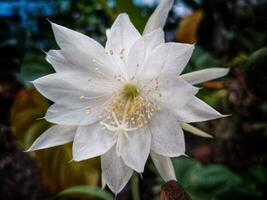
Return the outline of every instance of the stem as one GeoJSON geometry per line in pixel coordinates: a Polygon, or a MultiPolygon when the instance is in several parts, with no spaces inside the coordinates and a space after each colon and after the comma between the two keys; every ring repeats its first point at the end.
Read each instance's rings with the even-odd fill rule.
{"type": "Polygon", "coordinates": [[[139,178],[137,173],[134,173],[131,179],[131,186],[132,200],[140,200],[139,185],[139,178]]]}

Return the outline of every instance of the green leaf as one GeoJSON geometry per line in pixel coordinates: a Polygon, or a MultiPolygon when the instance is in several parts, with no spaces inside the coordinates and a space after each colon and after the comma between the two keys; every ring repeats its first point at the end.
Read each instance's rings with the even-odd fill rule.
{"type": "Polygon", "coordinates": [[[31,55],[29,56],[27,56],[22,63],[21,68],[21,70],[19,76],[25,81],[32,81],[42,76],[53,73],[54,71],[54,70],[50,64],[45,60],[45,55],[41,56],[37,56],[31,55]]]}
{"type": "Polygon", "coordinates": [[[98,187],[94,187],[85,185],[79,185],[81,186],[76,186],[68,188],[64,190],[58,194],[58,197],[63,196],[77,197],[78,196],[86,196],[84,197],[92,196],[97,197],[104,200],[113,200],[114,198],[110,193],[105,191],[98,187]]]}
{"type": "Polygon", "coordinates": [[[200,190],[220,190],[230,186],[238,184],[241,180],[239,176],[233,173],[228,169],[225,167],[218,165],[208,165],[210,166],[204,167],[198,171],[198,173],[194,175],[194,178],[192,183],[194,187],[200,190]]]}

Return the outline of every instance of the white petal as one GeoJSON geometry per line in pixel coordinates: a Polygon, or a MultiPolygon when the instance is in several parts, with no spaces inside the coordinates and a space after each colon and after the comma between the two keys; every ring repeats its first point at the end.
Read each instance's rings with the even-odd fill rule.
{"type": "Polygon", "coordinates": [[[104,178],[103,173],[101,173],[101,187],[103,190],[106,186],[106,182],[104,178]]]}
{"type": "Polygon", "coordinates": [[[123,144],[122,142],[121,153],[122,159],[124,160],[125,164],[136,171],[140,173],[144,171],[144,167],[146,162],[149,155],[151,144],[151,134],[147,130],[143,128],[144,129],[138,129],[137,131],[131,132],[128,133],[129,138],[125,138],[123,144]]]}
{"type": "Polygon", "coordinates": [[[73,67],[86,70],[87,69],[93,69],[96,67],[99,67],[101,72],[104,68],[108,72],[108,67],[112,66],[112,61],[105,51],[104,47],[99,44],[98,42],[91,38],[78,32],[74,31],[62,26],[52,23],[51,23],[55,38],[58,44],[65,54],[69,52],[65,58],[70,61],[72,61],[71,58],[76,57],[75,62],[71,63],[73,67]],[[99,65],[96,66],[96,60],[99,65]],[[73,56],[70,58],[68,57],[73,56]]]}
{"type": "Polygon", "coordinates": [[[178,123],[176,118],[172,114],[167,112],[168,111],[161,111],[159,112],[154,114],[150,125],[150,129],[152,137],[152,143],[151,148],[155,153],[169,157],[174,157],[179,156],[184,154],[185,150],[185,144],[183,131],[178,123]]]}
{"type": "Polygon", "coordinates": [[[74,139],[73,146],[73,160],[78,161],[89,159],[103,154],[105,153],[114,145],[116,141],[114,136],[113,133],[103,129],[103,127],[98,123],[96,123],[89,126],[82,126],[78,127],[77,132],[74,139]]]}
{"type": "Polygon", "coordinates": [[[67,73],[56,73],[45,76],[33,81],[33,83],[37,90],[43,95],[49,99],[55,102],[62,102],[70,104],[76,103],[80,103],[85,100],[80,99],[81,96],[92,97],[103,96],[107,96],[117,89],[117,86],[113,83],[107,82],[103,80],[101,81],[96,81],[94,80],[88,81],[88,75],[77,72],[67,73]]]}
{"type": "Polygon", "coordinates": [[[188,82],[192,84],[198,84],[207,81],[219,78],[225,76],[229,71],[229,69],[223,68],[211,68],[207,69],[196,71],[189,73],[184,74],[180,76],[182,78],[188,82]]]}
{"type": "Polygon", "coordinates": [[[164,43],[164,33],[162,29],[158,29],[141,38],[134,43],[130,50],[127,63],[127,69],[126,67],[129,76],[136,76],[139,70],[141,70],[144,66],[143,65],[145,60],[157,46],[164,43]]]}
{"type": "MultiPolygon", "coordinates": [[[[162,76],[159,78],[159,92],[158,90],[154,90],[154,92],[150,95],[158,102],[159,102],[160,106],[167,108],[171,111],[175,111],[176,109],[183,108],[194,96],[198,91],[199,89],[189,84],[183,80],[178,78],[174,75],[169,74],[171,75],[165,76],[160,75],[162,76]]],[[[151,89],[153,89],[152,84],[150,85],[151,89]]]]}
{"type": "Polygon", "coordinates": [[[93,39],[83,34],[76,31],[74,31],[63,26],[53,23],[51,23],[52,29],[54,33],[55,37],[57,43],[61,49],[72,49],[87,50],[91,50],[93,53],[93,50],[97,52],[99,51],[103,51],[100,49],[104,49],[100,44],[93,39]]]}
{"type": "Polygon", "coordinates": [[[121,158],[117,156],[116,151],[115,144],[107,153],[101,156],[101,167],[104,179],[106,183],[113,193],[117,194],[123,189],[131,177],[133,172],[132,168],[127,167],[121,158]]]}
{"type": "Polygon", "coordinates": [[[85,50],[81,51],[73,49],[66,49],[60,50],[60,52],[72,66],[76,66],[72,69],[86,74],[89,77],[96,79],[101,79],[105,78],[105,80],[111,80],[116,71],[116,66],[110,56],[108,56],[102,47],[101,51],[98,52],[93,49],[85,50]]]}
{"type": "Polygon", "coordinates": [[[106,51],[110,53],[112,58],[115,60],[117,64],[121,67],[125,66],[126,61],[127,63],[128,55],[129,51],[132,46],[141,36],[140,34],[133,25],[130,20],[127,14],[120,14],[115,21],[112,26],[107,40],[106,47],[106,51]]]}
{"type": "Polygon", "coordinates": [[[195,135],[208,138],[212,138],[213,136],[193,126],[189,124],[185,123],[181,122],[183,123],[180,123],[180,124],[183,130],[184,129],[186,131],[187,131],[195,135]]]}
{"type": "Polygon", "coordinates": [[[146,34],[150,32],[159,28],[163,28],[165,24],[166,20],[168,16],[168,14],[173,4],[174,0],[161,0],[160,4],[158,6],[149,19],[145,27],[143,34],[146,34]]]}
{"type": "Polygon", "coordinates": [[[163,73],[173,74],[174,75],[178,75],[181,73],[188,62],[191,56],[194,49],[194,45],[178,43],[164,43],[166,44],[159,45],[147,58],[145,62],[143,70],[141,73],[143,78],[149,78],[154,77],[163,73]]]}
{"type": "Polygon", "coordinates": [[[167,157],[160,155],[152,151],[151,151],[150,155],[152,159],[154,164],[160,175],[165,182],[172,180],[176,180],[175,172],[173,166],[171,159],[167,157]]]}
{"type": "Polygon", "coordinates": [[[45,119],[50,122],[53,123],[64,125],[77,125],[75,126],[89,125],[97,121],[98,121],[105,116],[103,112],[105,107],[105,103],[104,99],[95,99],[96,100],[95,102],[91,102],[87,104],[74,104],[74,105],[55,103],[50,106],[45,116],[45,119]],[[87,111],[89,105],[90,107],[90,112],[87,111]]]}
{"type": "Polygon", "coordinates": [[[197,97],[193,97],[191,101],[182,108],[181,109],[177,109],[176,108],[175,113],[177,117],[180,122],[185,122],[189,123],[194,122],[198,122],[210,120],[219,118],[224,117],[228,116],[227,115],[223,115],[198,98],[197,97]]]}
{"type": "Polygon", "coordinates": [[[61,53],[59,50],[49,50],[46,54],[46,60],[52,65],[56,72],[62,72],[70,70],[74,70],[74,68],[65,58],[61,53]]]}
{"type": "Polygon", "coordinates": [[[77,128],[73,126],[66,126],[58,125],[54,125],[54,126],[45,131],[43,134],[38,137],[32,145],[27,151],[27,152],[56,146],[71,142],[72,141],[73,141],[75,134],[77,128]]]}

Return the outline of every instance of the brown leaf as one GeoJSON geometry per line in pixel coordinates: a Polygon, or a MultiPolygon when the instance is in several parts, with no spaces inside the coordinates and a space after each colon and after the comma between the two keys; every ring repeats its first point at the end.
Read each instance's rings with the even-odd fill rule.
{"type": "Polygon", "coordinates": [[[183,17],[180,23],[176,33],[176,39],[178,42],[191,43],[191,44],[196,42],[197,38],[197,34],[200,24],[202,21],[204,15],[202,11],[197,11],[183,17]]]}
{"type": "Polygon", "coordinates": [[[181,186],[175,181],[173,180],[168,182],[163,185],[161,191],[160,200],[192,200],[191,198],[181,186]]]}

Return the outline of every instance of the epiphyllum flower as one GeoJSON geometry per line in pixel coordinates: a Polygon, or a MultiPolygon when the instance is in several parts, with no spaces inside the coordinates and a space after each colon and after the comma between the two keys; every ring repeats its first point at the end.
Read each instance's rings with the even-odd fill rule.
{"type": "Polygon", "coordinates": [[[226,74],[228,70],[215,68],[204,70],[178,76],[183,70],[191,56],[194,46],[189,44],[175,43],[164,43],[164,37],[163,26],[173,2],[172,0],[163,0],[150,18],[142,35],[137,31],[126,14],[120,14],[112,25],[105,48],[94,40],[82,34],[52,23],[52,28],[60,50],[50,50],[47,54],[47,61],[52,64],[56,72],[38,79],[33,82],[38,91],[55,103],[48,109],[45,119],[55,125],[40,136],[29,149],[29,151],[46,148],[67,143],[73,141],[73,160],[78,161],[101,156],[102,176],[103,180],[115,194],[123,188],[130,178],[134,170],[142,174],[147,159],[150,154],[159,172],[165,181],[176,178],[170,158],[183,155],[185,151],[185,144],[182,128],[186,129],[193,128],[184,123],[203,121],[221,117],[223,116],[195,96],[199,89],[191,85],[201,82],[220,77],[226,74]]]}

